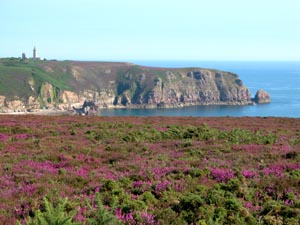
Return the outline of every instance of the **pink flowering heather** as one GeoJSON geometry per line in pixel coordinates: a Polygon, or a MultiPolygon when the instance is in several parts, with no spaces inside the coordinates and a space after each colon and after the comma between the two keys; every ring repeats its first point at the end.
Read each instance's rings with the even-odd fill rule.
{"type": "Polygon", "coordinates": [[[29,161],[25,161],[24,164],[25,165],[33,170],[36,170],[40,172],[45,172],[50,173],[57,174],[59,169],[58,165],[50,161],[40,162],[38,162],[30,160],[29,161]]]}
{"type": "Polygon", "coordinates": [[[211,175],[216,181],[221,182],[226,182],[235,177],[235,173],[229,169],[217,168],[212,168],[211,171],[211,175]]]}
{"type": "Polygon", "coordinates": [[[300,146],[299,137],[300,119],[270,118],[162,118],[84,117],[62,116],[14,116],[0,115],[0,225],[26,223],[37,211],[44,208],[43,197],[47,198],[55,205],[62,198],[68,198],[67,211],[77,213],[73,218],[74,223],[87,224],[94,219],[97,206],[95,198],[98,194],[105,210],[110,211],[124,225],[193,224],[218,220],[219,224],[236,224],[251,218],[254,224],[267,220],[266,216],[280,215],[285,223],[289,218],[296,224],[300,223],[298,216],[300,198],[299,194],[300,146]],[[269,203],[280,206],[270,212],[265,208],[269,203]],[[222,208],[228,209],[227,213],[212,213],[212,209],[218,210],[222,208]],[[169,135],[160,135],[169,129],[175,131],[169,135]],[[241,203],[245,207],[236,209],[241,203]]]}
{"type": "Polygon", "coordinates": [[[140,180],[138,181],[133,181],[132,186],[134,188],[139,188],[143,186],[144,182],[145,181],[140,180]]]}
{"type": "Polygon", "coordinates": [[[0,140],[1,142],[9,140],[10,136],[7,134],[0,134],[0,140]]]}
{"type": "Polygon", "coordinates": [[[158,225],[160,224],[156,221],[155,220],[155,216],[150,214],[146,212],[141,212],[140,215],[142,222],[138,224],[143,225],[158,225]]]}
{"type": "Polygon", "coordinates": [[[118,208],[115,210],[115,214],[117,218],[117,219],[121,220],[123,224],[134,225],[136,224],[133,213],[132,212],[126,213],[124,213],[123,214],[122,209],[118,208]]]}
{"type": "Polygon", "coordinates": [[[300,169],[300,163],[289,163],[291,164],[287,164],[286,168],[289,170],[296,170],[300,169]]]}
{"type": "Polygon", "coordinates": [[[262,170],[263,174],[267,176],[270,175],[278,176],[279,177],[283,177],[284,175],[285,166],[283,165],[272,165],[268,167],[267,167],[262,170]]]}
{"type": "Polygon", "coordinates": [[[29,137],[29,135],[25,133],[26,134],[15,134],[13,137],[16,139],[25,139],[29,137]]]}
{"type": "Polygon", "coordinates": [[[71,172],[78,176],[84,177],[87,178],[89,173],[88,169],[83,167],[73,170],[71,170],[71,172]]]}
{"type": "Polygon", "coordinates": [[[155,190],[156,193],[160,193],[166,190],[167,190],[167,188],[172,184],[170,183],[172,182],[165,180],[156,185],[155,190]]]}
{"type": "Polygon", "coordinates": [[[262,209],[262,207],[260,206],[255,206],[251,203],[253,202],[245,202],[244,205],[244,207],[250,210],[251,211],[258,211],[262,209]]]}
{"type": "Polygon", "coordinates": [[[294,201],[289,199],[286,199],[284,202],[285,205],[290,206],[294,205],[294,201]]]}
{"type": "Polygon", "coordinates": [[[253,178],[258,176],[258,173],[254,171],[250,170],[242,170],[242,175],[246,178],[248,179],[253,178]]]}

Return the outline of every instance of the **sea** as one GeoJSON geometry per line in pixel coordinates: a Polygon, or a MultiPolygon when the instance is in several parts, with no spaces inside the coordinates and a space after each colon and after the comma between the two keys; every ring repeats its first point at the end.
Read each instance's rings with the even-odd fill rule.
{"type": "Polygon", "coordinates": [[[271,97],[271,103],[267,104],[262,104],[242,106],[193,106],[181,108],[167,109],[102,109],[99,115],[106,116],[174,116],[197,117],[281,117],[300,118],[300,61],[261,62],[229,61],[219,61],[215,62],[211,61],[131,61],[134,63],[140,65],[158,67],[178,68],[187,67],[195,67],[215,69],[232,72],[238,74],[244,85],[248,87],[253,98],[257,90],[262,89],[268,92],[271,97]]]}

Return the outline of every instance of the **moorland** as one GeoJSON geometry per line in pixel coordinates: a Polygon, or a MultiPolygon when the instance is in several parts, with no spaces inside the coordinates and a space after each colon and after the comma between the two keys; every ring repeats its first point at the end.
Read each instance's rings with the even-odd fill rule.
{"type": "Polygon", "coordinates": [[[0,224],[34,224],[47,218],[54,220],[61,224],[99,224],[258,224],[300,224],[300,119],[282,118],[256,118],[252,117],[234,118],[228,117],[218,118],[164,117],[120,117],[38,116],[28,115],[24,116],[0,115],[0,224]]]}

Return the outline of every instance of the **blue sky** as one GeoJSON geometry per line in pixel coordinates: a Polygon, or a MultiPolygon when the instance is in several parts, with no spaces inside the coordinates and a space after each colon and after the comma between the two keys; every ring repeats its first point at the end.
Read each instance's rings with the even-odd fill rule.
{"type": "Polygon", "coordinates": [[[300,0],[253,0],[249,1],[231,0],[136,0],[0,0],[0,25],[1,29],[0,42],[0,57],[20,56],[23,51],[28,56],[32,54],[33,45],[37,47],[39,56],[49,59],[100,60],[119,60],[123,61],[138,60],[260,60],[300,60],[300,0]]]}

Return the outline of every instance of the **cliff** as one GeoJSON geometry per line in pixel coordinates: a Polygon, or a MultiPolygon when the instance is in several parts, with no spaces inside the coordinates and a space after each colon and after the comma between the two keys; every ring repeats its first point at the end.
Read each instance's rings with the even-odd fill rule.
{"type": "Polygon", "coordinates": [[[209,69],[195,68],[183,68],[179,69],[165,68],[159,68],[140,66],[128,63],[106,62],[51,61],[46,61],[11,59],[0,59],[0,110],[4,111],[11,110],[15,111],[34,110],[41,108],[48,108],[71,109],[71,108],[81,106],[84,100],[90,100],[95,102],[99,108],[104,107],[141,107],[145,108],[168,107],[178,107],[194,105],[225,104],[240,105],[252,104],[250,92],[243,84],[237,75],[233,73],[209,69]]]}

